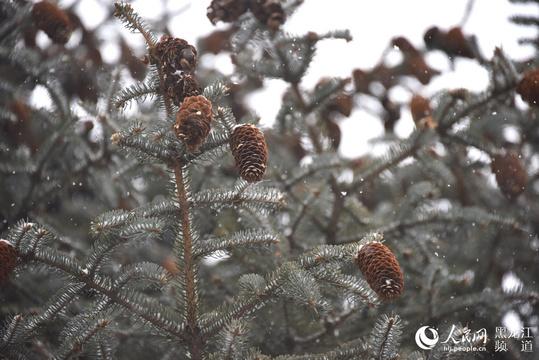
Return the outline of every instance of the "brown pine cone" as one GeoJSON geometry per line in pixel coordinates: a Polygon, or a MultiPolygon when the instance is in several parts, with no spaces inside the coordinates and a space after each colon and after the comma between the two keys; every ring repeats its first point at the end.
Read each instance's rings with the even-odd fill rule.
{"type": "Polygon", "coordinates": [[[44,1],[40,1],[33,5],[31,12],[33,20],[37,28],[43,30],[52,41],[56,43],[63,44],[67,43],[72,33],[72,26],[68,16],[57,4],[44,1]]]}
{"type": "Polygon", "coordinates": [[[427,30],[424,36],[424,41],[428,49],[438,49],[444,51],[448,56],[452,57],[457,56],[469,58],[474,58],[475,56],[474,52],[470,46],[467,39],[464,35],[460,27],[455,27],[446,32],[439,29],[438,27],[434,26],[427,30]]]}
{"type": "Polygon", "coordinates": [[[9,280],[11,274],[15,268],[17,264],[17,254],[14,248],[11,243],[7,241],[2,239],[0,242],[0,288],[6,285],[9,280]]]}
{"type": "Polygon", "coordinates": [[[212,23],[215,24],[219,21],[228,22],[234,22],[242,15],[248,10],[248,0],[212,0],[211,4],[207,9],[207,16],[212,23]]]}
{"type": "Polygon", "coordinates": [[[355,259],[358,264],[360,269],[367,281],[369,285],[378,295],[381,300],[390,302],[398,299],[404,289],[402,272],[394,255],[386,246],[379,242],[369,242],[361,247],[355,259]]]}
{"type": "Polygon", "coordinates": [[[267,25],[269,29],[276,31],[285,21],[285,16],[284,11],[281,5],[279,0],[251,0],[250,9],[254,16],[263,24],[267,25]]]}
{"type": "Polygon", "coordinates": [[[155,62],[161,66],[163,72],[168,75],[180,72],[186,74],[191,74],[195,70],[198,63],[198,56],[196,48],[190,44],[185,40],[167,35],[163,35],[153,49],[152,54],[155,62]]]}
{"type": "Polygon", "coordinates": [[[413,46],[407,38],[400,36],[399,37],[393,38],[392,41],[392,45],[398,48],[402,53],[407,55],[410,56],[420,56],[420,52],[413,46]]]}
{"type": "Polygon", "coordinates": [[[532,106],[539,106],[539,68],[534,70],[526,73],[517,86],[516,92],[521,95],[522,99],[532,106]]]}
{"type": "Polygon", "coordinates": [[[418,128],[423,129],[432,129],[437,127],[437,125],[434,121],[433,116],[432,117],[433,112],[430,106],[430,101],[427,99],[419,95],[414,95],[410,102],[410,109],[412,116],[414,122],[418,128]]]}
{"type": "Polygon", "coordinates": [[[426,62],[422,56],[415,56],[410,58],[405,62],[405,66],[407,69],[407,73],[412,76],[416,78],[424,85],[429,84],[431,79],[436,76],[440,74],[440,72],[430,67],[426,62]]]}
{"type": "Polygon", "coordinates": [[[173,129],[174,133],[178,139],[183,140],[188,151],[192,153],[202,144],[205,142],[206,138],[210,131],[211,127],[211,122],[213,114],[212,104],[203,95],[187,97],[178,109],[177,122],[173,129]]]}
{"type": "Polygon", "coordinates": [[[175,74],[172,74],[165,76],[165,89],[175,105],[179,107],[186,97],[197,96],[201,94],[203,90],[199,83],[193,77],[188,75],[182,76],[175,74]]]}
{"type": "Polygon", "coordinates": [[[236,127],[230,137],[230,147],[235,160],[236,167],[243,180],[250,182],[256,182],[262,180],[267,166],[267,147],[264,136],[261,130],[251,124],[244,124],[236,127]]]}
{"type": "Polygon", "coordinates": [[[449,55],[454,55],[469,58],[473,58],[475,57],[474,53],[462,31],[461,27],[454,27],[447,32],[445,40],[446,40],[446,46],[443,50],[449,55]]]}
{"type": "Polygon", "coordinates": [[[501,191],[506,197],[510,199],[518,197],[525,189],[527,180],[526,172],[521,162],[518,154],[514,150],[510,150],[502,154],[495,155],[492,157],[491,168],[492,172],[495,174],[498,185],[501,191]]]}

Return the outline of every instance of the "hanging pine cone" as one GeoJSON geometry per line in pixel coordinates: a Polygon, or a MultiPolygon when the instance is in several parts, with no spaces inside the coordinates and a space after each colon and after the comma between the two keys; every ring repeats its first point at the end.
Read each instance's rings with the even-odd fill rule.
{"type": "Polygon", "coordinates": [[[432,129],[437,127],[432,115],[433,115],[429,100],[419,95],[414,95],[410,102],[410,109],[412,116],[414,122],[418,128],[423,129],[432,129]]]}
{"type": "Polygon", "coordinates": [[[440,72],[432,68],[428,65],[420,52],[404,37],[397,37],[392,40],[392,44],[400,50],[403,55],[403,59],[402,64],[394,69],[396,73],[393,75],[409,75],[414,77],[424,85],[426,85],[430,82],[431,78],[440,74],[440,72]]]}
{"type": "Polygon", "coordinates": [[[514,150],[510,150],[502,154],[495,155],[492,157],[491,168],[492,172],[495,174],[498,185],[502,193],[509,199],[515,198],[521,194],[525,190],[527,179],[525,170],[521,162],[518,154],[514,150]]]}
{"type": "Polygon", "coordinates": [[[206,138],[210,131],[213,113],[212,104],[204,96],[200,95],[186,98],[179,108],[177,118],[177,122],[173,129],[175,134],[178,139],[183,140],[188,151],[192,153],[202,144],[205,142],[206,138]]]}
{"type": "Polygon", "coordinates": [[[243,180],[250,182],[254,182],[262,180],[267,166],[267,147],[264,136],[261,130],[251,124],[245,124],[236,127],[232,133],[230,139],[230,147],[235,160],[236,167],[243,180]]]}
{"type": "Polygon", "coordinates": [[[521,95],[522,99],[532,106],[539,106],[539,68],[534,70],[526,73],[517,86],[516,91],[521,95]]]}
{"type": "Polygon", "coordinates": [[[153,48],[152,53],[154,60],[162,69],[163,73],[168,74],[175,74],[177,71],[185,74],[191,74],[195,70],[198,63],[198,56],[196,48],[183,39],[173,37],[165,34],[161,37],[159,41],[153,48]]]}
{"type": "Polygon", "coordinates": [[[393,301],[398,299],[402,292],[404,287],[403,282],[403,276],[399,265],[394,255],[386,246],[379,242],[370,242],[361,247],[355,259],[358,264],[360,269],[370,286],[378,295],[382,301],[393,301]]]}
{"type": "Polygon", "coordinates": [[[212,0],[211,4],[207,9],[207,16],[210,21],[215,25],[218,21],[229,22],[234,22],[242,15],[247,11],[249,6],[248,1],[250,0],[212,0]]]}
{"type": "Polygon", "coordinates": [[[72,33],[72,26],[68,16],[57,4],[44,1],[40,1],[33,5],[31,12],[33,20],[37,28],[43,30],[52,41],[56,43],[63,44],[67,43],[72,33]]]}
{"type": "Polygon", "coordinates": [[[449,55],[453,55],[463,57],[470,58],[474,59],[475,55],[467,39],[464,35],[460,27],[454,27],[447,32],[446,37],[446,46],[443,50],[449,55]]]}
{"type": "Polygon", "coordinates": [[[475,56],[474,52],[468,40],[464,35],[460,27],[455,27],[446,32],[435,26],[426,31],[424,37],[424,41],[428,49],[438,49],[443,51],[450,57],[461,56],[459,57],[474,58],[475,56]]]}
{"type": "Polygon", "coordinates": [[[10,276],[17,264],[17,254],[14,248],[11,243],[7,241],[2,239],[0,242],[0,288],[6,285],[9,280],[10,276]]]}
{"type": "Polygon", "coordinates": [[[165,75],[165,84],[164,84],[166,91],[172,100],[175,105],[179,107],[186,97],[197,96],[201,94],[203,89],[194,77],[188,75],[182,76],[175,74],[165,75]]]}
{"type": "Polygon", "coordinates": [[[250,9],[254,16],[263,24],[267,25],[269,29],[276,31],[285,21],[285,16],[283,8],[278,0],[251,0],[250,9]]]}

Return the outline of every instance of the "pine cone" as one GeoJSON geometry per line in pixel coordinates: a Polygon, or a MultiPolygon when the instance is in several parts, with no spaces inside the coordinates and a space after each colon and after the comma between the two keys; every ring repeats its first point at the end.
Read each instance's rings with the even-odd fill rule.
{"type": "Polygon", "coordinates": [[[254,182],[262,180],[267,166],[267,148],[264,136],[261,130],[251,124],[245,124],[236,127],[230,137],[230,147],[235,160],[236,167],[240,175],[245,181],[254,182]]]}
{"type": "Polygon", "coordinates": [[[205,142],[206,138],[210,131],[211,127],[211,122],[213,114],[212,104],[203,95],[187,97],[179,108],[176,125],[174,126],[173,130],[177,138],[184,141],[187,149],[192,154],[199,146],[205,142]]]}
{"type": "Polygon", "coordinates": [[[277,30],[285,21],[285,16],[283,8],[278,0],[251,0],[250,9],[253,14],[261,23],[266,25],[272,30],[277,30]]]}
{"type": "Polygon", "coordinates": [[[539,106],[539,67],[533,71],[526,73],[517,86],[516,91],[521,95],[522,99],[532,106],[539,106]]]}
{"type": "Polygon", "coordinates": [[[462,31],[460,27],[454,27],[447,32],[445,40],[446,40],[446,46],[443,50],[449,55],[454,55],[469,58],[475,58],[474,53],[462,31]]]}
{"type": "Polygon", "coordinates": [[[37,28],[43,30],[53,42],[61,44],[67,43],[72,33],[72,26],[68,16],[57,4],[44,1],[35,3],[31,11],[33,20],[37,28]]]}
{"type": "Polygon", "coordinates": [[[425,85],[429,84],[431,79],[436,76],[440,74],[440,72],[430,67],[426,62],[422,56],[415,56],[408,59],[410,60],[405,62],[405,67],[407,67],[407,71],[409,75],[413,76],[421,82],[421,84],[425,85]]]}
{"type": "Polygon", "coordinates": [[[0,288],[6,285],[9,280],[10,276],[17,264],[17,254],[14,248],[11,243],[7,241],[2,239],[0,242],[0,288]]]}
{"type": "Polygon", "coordinates": [[[392,40],[392,44],[402,52],[403,56],[403,60],[401,65],[393,70],[396,71],[396,75],[410,75],[418,79],[423,85],[427,85],[433,77],[440,74],[440,72],[432,68],[427,64],[422,55],[405,37],[397,37],[392,40]]]}
{"type": "Polygon", "coordinates": [[[186,75],[182,76],[175,74],[171,74],[166,76],[165,77],[165,89],[175,105],[178,106],[183,102],[185,98],[200,95],[202,92],[202,88],[198,82],[193,77],[186,75]]]}
{"type": "Polygon", "coordinates": [[[248,0],[212,0],[211,4],[207,9],[207,16],[212,23],[215,24],[219,21],[230,22],[234,22],[242,15],[248,10],[248,0]]]}
{"type": "Polygon", "coordinates": [[[433,114],[430,104],[429,100],[419,95],[414,95],[410,102],[410,109],[412,116],[414,122],[418,128],[423,129],[432,129],[438,126],[434,121],[432,114],[433,114]]]}
{"type": "Polygon", "coordinates": [[[424,41],[428,49],[438,49],[444,51],[448,56],[452,57],[457,56],[469,58],[474,58],[475,56],[474,52],[470,46],[460,27],[455,27],[449,30],[447,33],[434,26],[427,30],[424,36],[424,41]]]}
{"type": "Polygon", "coordinates": [[[403,282],[403,276],[399,264],[391,251],[384,245],[378,242],[370,242],[361,247],[355,259],[358,264],[360,269],[370,286],[378,295],[382,301],[393,301],[398,299],[402,292],[404,287],[403,282]]]}
{"type": "Polygon", "coordinates": [[[521,194],[525,189],[527,180],[526,173],[517,153],[512,150],[510,150],[505,153],[500,155],[495,155],[492,157],[491,168],[492,172],[495,174],[498,185],[502,193],[509,199],[515,198],[521,194]]]}
{"type": "Polygon", "coordinates": [[[190,44],[185,40],[167,35],[163,35],[153,49],[152,54],[158,65],[162,67],[162,71],[167,75],[176,74],[177,71],[187,74],[191,74],[195,70],[198,63],[198,56],[196,48],[190,44]]]}

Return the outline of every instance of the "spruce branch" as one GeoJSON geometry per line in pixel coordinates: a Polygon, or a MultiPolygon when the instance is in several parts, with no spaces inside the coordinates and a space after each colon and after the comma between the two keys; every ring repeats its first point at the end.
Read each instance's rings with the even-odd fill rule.
{"type": "Polygon", "coordinates": [[[19,327],[21,323],[22,319],[22,315],[19,314],[14,316],[11,320],[6,319],[4,326],[5,331],[3,333],[2,340],[2,344],[0,347],[0,351],[1,351],[12,344],[12,342],[16,342],[20,332],[19,327]]]}
{"type": "Polygon", "coordinates": [[[76,316],[71,323],[72,327],[69,327],[69,332],[61,334],[61,338],[62,342],[54,357],[57,359],[69,359],[80,354],[81,353],[85,345],[100,332],[105,330],[108,326],[110,322],[108,319],[100,316],[92,317],[86,317],[76,316]]]}
{"type": "Polygon", "coordinates": [[[189,153],[187,156],[187,160],[193,164],[214,163],[216,162],[227,154],[228,154],[229,134],[227,131],[213,131],[208,134],[205,143],[198,147],[195,153],[189,153]]]}
{"type": "Polygon", "coordinates": [[[112,102],[116,108],[125,108],[128,102],[135,100],[138,100],[142,102],[150,96],[154,96],[157,92],[156,85],[156,79],[149,78],[151,80],[147,83],[137,83],[126,88],[121,89],[119,92],[114,95],[112,102]]]}
{"type": "Polygon", "coordinates": [[[236,118],[235,118],[231,108],[227,106],[228,107],[219,107],[217,110],[217,114],[216,121],[220,124],[226,129],[229,134],[233,132],[234,127],[237,125],[236,118]]]}
{"type": "Polygon", "coordinates": [[[139,159],[149,163],[166,164],[171,164],[172,162],[171,150],[165,147],[162,143],[155,141],[146,135],[141,123],[135,123],[137,122],[129,124],[118,133],[116,133],[111,136],[111,140],[114,145],[133,150],[138,155],[139,159]]]}
{"type": "Polygon", "coordinates": [[[279,243],[278,235],[264,230],[252,229],[245,230],[240,231],[229,236],[220,237],[207,239],[204,243],[202,243],[196,255],[198,257],[210,256],[214,253],[221,251],[230,251],[237,247],[249,247],[255,245],[268,245],[276,243],[279,243]]]}
{"type": "Polygon", "coordinates": [[[182,280],[179,286],[181,290],[182,299],[180,300],[184,305],[185,309],[183,314],[188,332],[187,336],[189,340],[188,345],[189,351],[194,359],[202,359],[204,351],[204,345],[205,341],[201,334],[199,314],[200,295],[197,284],[196,263],[193,233],[191,219],[191,200],[187,188],[188,181],[187,177],[187,168],[183,166],[177,165],[174,168],[174,177],[178,199],[178,208],[181,209],[180,215],[181,237],[177,238],[176,242],[182,241],[179,245],[177,242],[174,246],[180,249],[178,252],[181,257],[181,266],[180,271],[182,280]]]}
{"type": "Polygon", "coordinates": [[[222,98],[228,95],[229,88],[225,85],[230,81],[226,78],[221,78],[210,85],[205,87],[202,94],[204,97],[212,103],[216,102],[222,98]]]}
{"type": "MultiPolygon", "coordinates": [[[[225,189],[214,189],[201,191],[193,195],[193,205],[198,206],[209,206],[213,208],[218,209],[224,206],[231,207],[239,205],[247,205],[252,206],[259,210],[279,209],[287,204],[284,201],[284,194],[273,188],[268,188],[256,186],[248,186],[250,187],[235,189],[234,191],[225,189]]],[[[244,181],[240,181],[240,183],[249,184],[244,181]]]]}
{"type": "Polygon", "coordinates": [[[67,307],[73,303],[87,289],[85,283],[80,282],[78,283],[70,283],[64,286],[55,293],[44,305],[40,314],[27,317],[22,322],[21,327],[24,329],[15,340],[20,343],[22,343],[34,336],[37,330],[56,320],[59,315],[63,315],[66,311],[67,307]]]}
{"type": "Polygon", "coordinates": [[[225,360],[238,359],[245,352],[247,344],[247,340],[246,334],[248,331],[246,324],[240,321],[233,321],[230,325],[223,329],[218,335],[217,341],[221,350],[221,353],[225,360]]]}
{"type": "Polygon", "coordinates": [[[514,15],[510,17],[509,16],[509,21],[519,25],[524,25],[528,26],[530,25],[535,26],[539,26],[539,19],[535,16],[518,15],[514,15]]]}
{"type": "Polygon", "coordinates": [[[177,318],[171,311],[155,301],[147,299],[143,294],[137,294],[132,289],[119,291],[111,287],[111,281],[105,277],[100,277],[95,274],[92,277],[82,264],[74,265],[78,262],[64,255],[61,255],[51,249],[45,248],[34,253],[22,254],[19,256],[25,261],[46,265],[48,269],[55,269],[73,279],[85,284],[86,288],[96,291],[104,296],[114,303],[138,316],[144,321],[158,330],[164,333],[175,337],[181,340],[185,340],[186,338],[179,321],[170,320],[177,318]]]}
{"type": "Polygon", "coordinates": [[[371,181],[379,175],[380,173],[389,168],[397,165],[403,160],[413,155],[416,150],[429,141],[435,135],[432,133],[419,130],[415,130],[408,138],[396,141],[390,146],[384,155],[373,159],[363,166],[359,168],[354,175],[354,178],[348,187],[348,191],[352,191],[371,181]]]}
{"type": "Polygon", "coordinates": [[[233,320],[239,319],[255,310],[264,306],[266,302],[270,300],[270,296],[274,294],[280,287],[282,283],[279,279],[283,267],[266,277],[266,281],[260,282],[257,278],[257,285],[252,289],[256,289],[254,292],[248,291],[249,287],[243,286],[244,292],[241,292],[230,301],[224,303],[213,311],[205,314],[204,319],[204,327],[201,334],[211,337],[218,333],[233,320]]]}
{"type": "Polygon", "coordinates": [[[400,318],[397,316],[392,316],[382,315],[380,320],[375,325],[370,340],[373,345],[373,351],[372,355],[376,359],[382,360],[385,359],[397,359],[399,355],[397,350],[399,345],[399,339],[402,332],[402,326],[400,318]]]}
{"type": "Polygon", "coordinates": [[[127,3],[119,2],[115,2],[114,5],[116,9],[114,16],[118,18],[133,34],[137,32],[141,33],[146,41],[148,47],[151,51],[153,49],[157,41],[151,30],[147,26],[141,18],[139,14],[135,12],[131,5],[127,3]]]}
{"type": "Polygon", "coordinates": [[[307,165],[303,166],[298,169],[294,169],[294,173],[285,179],[283,185],[286,190],[290,190],[295,186],[308,179],[317,178],[323,178],[326,176],[344,169],[345,163],[335,153],[330,153],[328,154],[322,154],[313,157],[313,161],[307,165]]]}

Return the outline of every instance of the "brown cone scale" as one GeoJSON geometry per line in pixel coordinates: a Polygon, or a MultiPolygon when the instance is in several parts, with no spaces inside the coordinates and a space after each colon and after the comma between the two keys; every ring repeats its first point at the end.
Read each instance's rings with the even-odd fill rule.
{"type": "Polygon", "coordinates": [[[180,106],[181,104],[186,98],[200,95],[202,92],[202,88],[198,82],[193,77],[188,75],[182,76],[175,74],[170,74],[165,77],[165,88],[168,94],[176,106],[180,106]]]}
{"type": "Polygon", "coordinates": [[[359,266],[360,270],[366,279],[369,285],[377,294],[382,301],[388,302],[397,300],[404,288],[402,271],[396,259],[391,250],[381,243],[377,242],[369,242],[360,249],[355,259],[359,266]]]}
{"type": "Polygon", "coordinates": [[[262,180],[267,166],[267,147],[264,136],[261,130],[251,124],[245,124],[236,127],[230,137],[230,147],[235,160],[236,167],[243,180],[250,182],[256,182],[262,180]]]}

